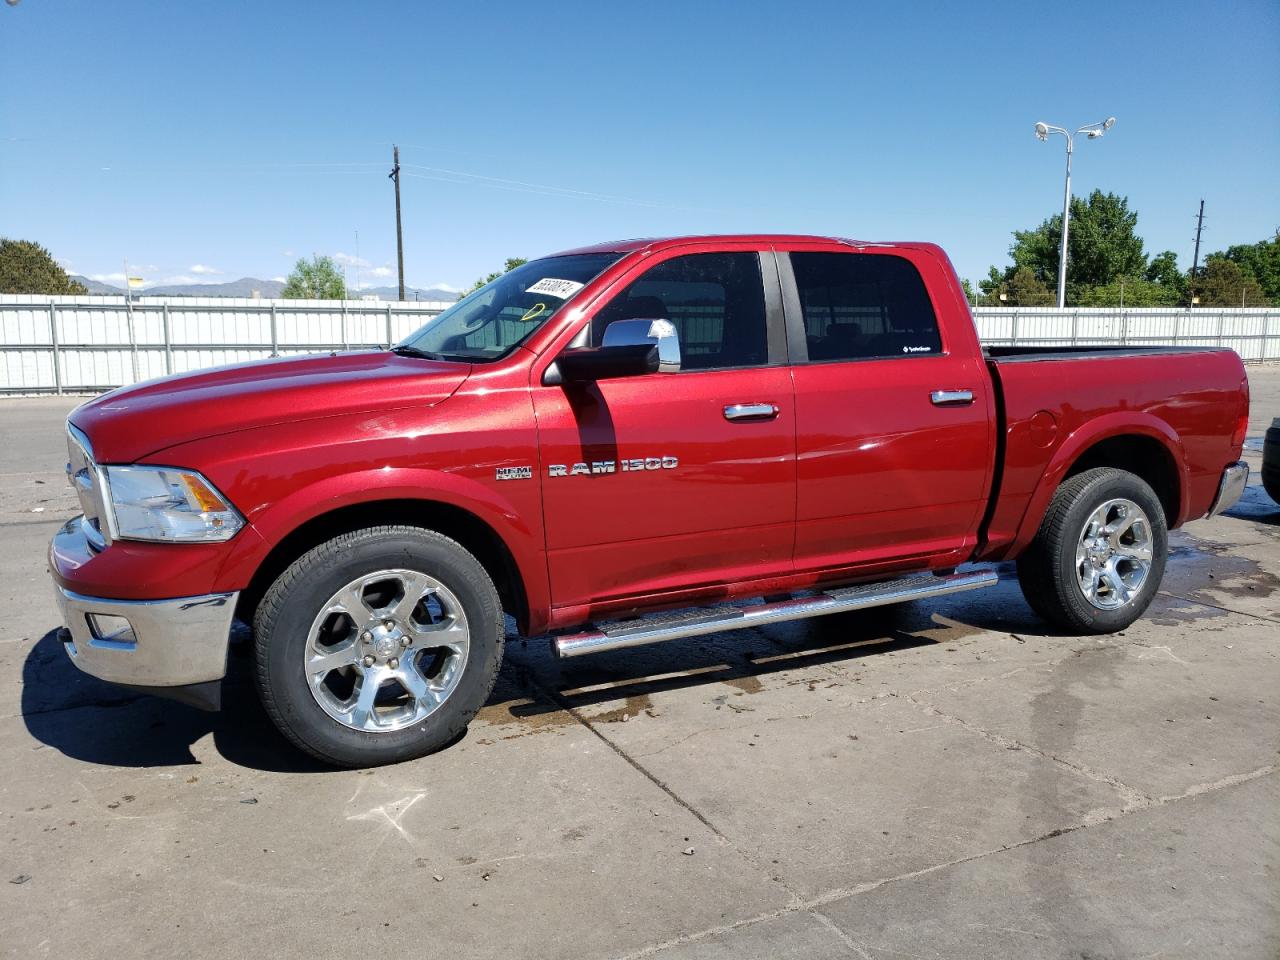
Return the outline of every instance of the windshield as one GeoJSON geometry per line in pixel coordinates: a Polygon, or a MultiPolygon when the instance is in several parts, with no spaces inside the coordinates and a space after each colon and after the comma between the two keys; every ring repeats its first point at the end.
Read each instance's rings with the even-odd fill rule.
{"type": "Polygon", "coordinates": [[[594,253],[540,259],[518,267],[461,299],[393,348],[398,352],[469,361],[492,361],[506,355],[554,316],[576,293],[621,256],[616,253],[594,253]]]}

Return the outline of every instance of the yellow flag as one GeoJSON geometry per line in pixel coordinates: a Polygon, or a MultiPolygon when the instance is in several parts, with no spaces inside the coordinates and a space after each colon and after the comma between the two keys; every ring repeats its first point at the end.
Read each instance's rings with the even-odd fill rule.
{"type": "Polygon", "coordinates": [[[145,283],[144,278],[138,277],[127,277],[127,283],[129,288],[135,288],[140,287],[145,283]]]}

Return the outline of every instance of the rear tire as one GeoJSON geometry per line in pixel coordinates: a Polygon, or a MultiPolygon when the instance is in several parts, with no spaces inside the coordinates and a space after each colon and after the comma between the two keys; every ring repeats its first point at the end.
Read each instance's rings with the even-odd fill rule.
{"type": "Polygon", "coordinates": [[[432,753],[456,740],[491,694],[503,653],[504,619],[497,591],[485,568],[458,543],[435,532],[408,526],[380,526],[343,534],[308,551],[275,580],[259,604],[254,619],[256,676],[261,699],[271,720],[293,744],[323,762],[340,767],[365,767],[403,761],[432,753]]]}
{"type": "Polygon", "coordinates": [[[1019,583],[1026,601],[1040,617],[1074,634],[1104,634],[1126,629],[1146,611],[1160,585],[1167,559],[1168,541],[1166,521],[1160,501],[1148,484],[1136,475],[1114,468],[1096,468],[1068,478],[1056,492],[1033,542],[1017,561],[1019,583]]]}
{"type": "Polygon", "coordinates": [[[1263,452],[1261,470],[1261,480],[1265,491],[1272,500],[1280,505],[1280,418],[1275,418],[1264,434],[1263,452]]]}

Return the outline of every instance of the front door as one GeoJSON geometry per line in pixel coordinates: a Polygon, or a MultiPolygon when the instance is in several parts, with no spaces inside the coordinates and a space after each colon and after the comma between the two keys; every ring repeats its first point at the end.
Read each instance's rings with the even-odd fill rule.
{"type": "Polygon", "coordinates": [[[732,252],[674,253],[644,270],[590,317],[590,341],[598,344],[608,323],[624,319],[668,319],[681,337],[682,368],[677,372],[532,388],[539,433],[547,551],[554,605],[611,604],[680,590],[680,597],[713,595],[722,584],[790,572],[795,518],[794,407],[776,286],[766,300],[765,278],[777,283],[770,253],[763,263],[759,251],[745,248],[732,252]]]}

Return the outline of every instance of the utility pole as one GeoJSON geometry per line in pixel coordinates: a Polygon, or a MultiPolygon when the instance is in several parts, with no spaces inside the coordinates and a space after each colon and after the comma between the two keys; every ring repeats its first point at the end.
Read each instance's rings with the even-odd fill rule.
{"type": "Polygon", "coordinates": [[[393,168],[388,177],[394,181],[395,197],[397,245],[398,279],[398,301],[405,301],[404,265],[401,214],[400,183],[400,167],[398,146],[393,145],[393,168]]]}
{"type": "Polygon", "coordinates": [[[1204,200],[1200,199],[1199,212],[1197,216],[1197,226],[1193,259],[1193,265],[1190,276],[1190,281],[1191,293],[1194,294],[1196,277],[1198,269],[1199,252],[1203,225],[1204,213],[1204,200]]]}

